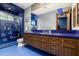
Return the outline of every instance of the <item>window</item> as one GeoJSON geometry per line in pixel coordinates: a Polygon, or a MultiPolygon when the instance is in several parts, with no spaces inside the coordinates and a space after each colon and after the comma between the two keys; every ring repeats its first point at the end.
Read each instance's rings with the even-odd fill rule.
{"type": "Polygon", "coordinates": [[[6,20],[11,21],[15,20],[14,19],[13,15],[9,14],[8,15],[8,19],[6,20]]]}
{"type": "Polygon", "coordinates": [[[0,11],[0,19],[3,20],[7,20],[7,13],[0,11]]]}
{"type": "Polygon", "coordinates": [[[6,12],[0,11],[0,19],[2,20],[13,21],[14,20],[14,16],[13,15],[6,12]]]}

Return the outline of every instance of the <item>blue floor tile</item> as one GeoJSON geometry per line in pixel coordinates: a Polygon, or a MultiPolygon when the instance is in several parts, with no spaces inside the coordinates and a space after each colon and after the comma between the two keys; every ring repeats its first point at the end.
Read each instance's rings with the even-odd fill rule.
{"type": "Polygon", "coordinates": [[[48,55],[48,54],[39,50],[29,46],[21,47],[17,47],[17,45],[14,45],[12,46],[0,49],[0,56],[41,56],[48,55]]]}
{"type": "Polygon", "coordinates": [[[56,56],[54,55],[49,53],[41,50],[28,45],[25,46],[25,47],[32,51],[37,53],[38,55],[38,53],[43,56],[56,56]]]}
{"type": "Polygon", "coordinates": [[[16,46],[11,46],[6,48],[0,49],[0,55],[3,56],[34,56],[32,55],[36,56],[40,56],[40,54],[38,54],[24,47],[18,47],[15,45],[16,46]]]}

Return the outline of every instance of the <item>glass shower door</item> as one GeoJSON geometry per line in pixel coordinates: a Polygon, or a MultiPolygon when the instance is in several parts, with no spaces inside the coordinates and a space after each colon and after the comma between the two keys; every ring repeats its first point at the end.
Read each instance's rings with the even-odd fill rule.
{"type": "Polygon", "coordinates": [[[16,40],[16,34],[15,36],[16,32],[15,33],[16,30],[14,26],[17,25],[14,23],[14,18],[12,14],[9,14],[5,12],[0,11],[0,44],[8,42],[15,40],[16,40]],[[14,25],[14,24],[15,24],[15,25],[14,25]]]}
{"type": "Polygon", "coordinates": [[[6,26],[7,14],[4,12],[0,11],[0,44],[1,44],[8,41],[8,39],[6,37],[5,28],[6,30],[5,24],[6,26]]]}
{"type": "MultiPolygon", "coordinates": [[[[22,23],[23,25],[22,21],[22,17],[11,14],[1,11],[0,12],[0,47],[1,49],[1,44],[5,44],[6,43],[16,41],[17,39],[22,37],[23,30],[22,26],[23,28],[22,23]]],[[[4,45],[4,47],[5,47],[5,46],[4,45]]]]}

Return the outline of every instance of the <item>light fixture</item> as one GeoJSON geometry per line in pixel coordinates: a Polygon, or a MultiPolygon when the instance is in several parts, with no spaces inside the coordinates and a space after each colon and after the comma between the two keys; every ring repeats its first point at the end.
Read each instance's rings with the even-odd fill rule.
{"type": "Polygon", "coordinates": [[[11,8],[7,8],[10,10],[11,10],[11,8]]]}
{"type": "Polygon", "coordinates": [[[59,15],[60,15],[64,12],[62,10],[64,9],[60,8],[58,9],[57,10],[59,15]]]}
{"type": "Polygon", "coordinates": [[[16,11],[12,8],[8,8],[9,10],[14,11],[16,11]]]}

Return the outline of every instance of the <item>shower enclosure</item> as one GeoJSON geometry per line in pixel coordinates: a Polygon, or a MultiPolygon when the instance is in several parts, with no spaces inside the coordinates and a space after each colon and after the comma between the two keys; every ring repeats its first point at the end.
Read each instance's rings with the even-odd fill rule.
{"type": "Polygon", "coordinates": [[[19,32],[21,32],[21,28],[20,17],[15,15],[10,14],[5,12],[0,11],[0,43],[8,42],[9,41],[13,41],[20,37],[21,37],[21,33],[19,32]]]}
{"type": "Polygon", "coordinates": [[[24,28],[23,23],[23,12],[25,11],[21,10],[22,9],[13,4],[9,3],[3,3],[1,4],[0,2],[0,48],[2,43],[3,44],[10,42],[16,41],[17,39],[22,37],[24,31],[23,30],[23,26],[24,28]]]}

